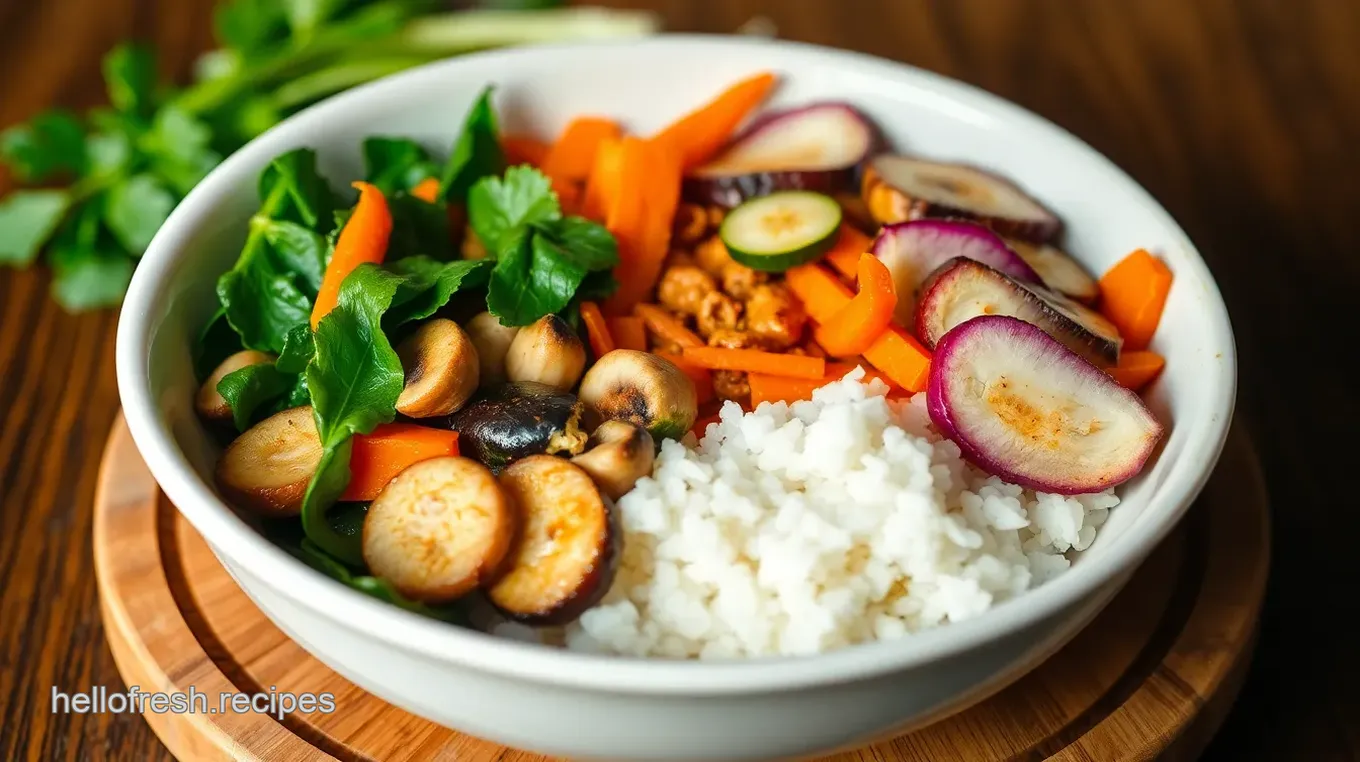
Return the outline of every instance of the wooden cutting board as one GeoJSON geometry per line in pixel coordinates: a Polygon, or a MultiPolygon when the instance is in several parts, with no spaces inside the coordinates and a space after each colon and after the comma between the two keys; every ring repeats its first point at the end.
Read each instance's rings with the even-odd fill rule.
{"type": "MultiPolygon", "coordinates": [[[[1108,608],[1064,649],[1009,688],[965,712],[914,733],[830,759],[840,762],[925,762],[929,760],[1063,760],[1071,762],[1195,759],[1219,726],[1239,688],[1248,666],[1269,565],[1269,514],[1260,466],[1241,426],[1230,437],[1217,472],[1182,526],[1167,539],[1108,608]]],[[[125,681],[145,691],[199,691],[215,707],[221,692],[332,692],[338,711],[328,714],[186,713],[144,714],[165,745],[181,760],[433,760],[533,762],[545,757],[509,749],[437,726],[369,695],[316,661],[275,627],[237,587],[196,532],[166,500],[139,457],[121,417],[115,423],[104,456],[95,507],[94,542],[104,624],[114,658],[125,681]]]]}

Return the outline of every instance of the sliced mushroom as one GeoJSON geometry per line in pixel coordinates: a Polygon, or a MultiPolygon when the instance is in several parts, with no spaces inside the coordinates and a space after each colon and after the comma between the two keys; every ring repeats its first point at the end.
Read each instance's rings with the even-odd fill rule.
{"type": "Polygon", "coordinates": [[[604,419],[624,420],[644,428],[655,438],[680,438],[691,428],[697,416],[697,397],[694,385],[690,378],[670,361],[650,353],[633,350],[617,349],[599,358],[582,381],[579,394],[581,399],[604,419]]]}
{"type": "Polygon", "coordinates": [[[488,390],[448,420],[448,427],[459,433],[462,452],[478,460],[497,473],[509,462],[535,454],[564,454],[568,456],[579,454],[584,448],[588,438],[580,426],[584,407],[576,395],[534,381],[500,385],[488,390]]]}
{"type": "Polygon", "coordinates": [[[572,462],[587,472],[603,492],[613,500],[617,500],[630,491],[638,480],[651,473],[655,456],[655,443],[647,430],[628,422],[619,420],[608,420],[599,426],[591,435],[585,452],[573,458],[572,462]]]}
{"type": "Polygon", "coordinates": [[[406,597],[429,603],[444,603],[458,598],[492,579],[513,541],[518,524],[517,511],[511,499],[487,468],[469,459],[451,456],[428,459],[406,468],[387,485],[369,507],[363,527],[362,544],[363,559],[373,574],[387,580],[406,597]]]}
{"type": "Polygon", "coordinates": [[[561,458],[537,454],[513,463],[499,477],[500,483],[519,509],[521,525],[517,539],[506,558],[504,573],[487,590],[487,597],[504,615],[531,625],[559,625],[569,623],[602,598],[612,582],[623,536],[616,524],[616,513],[584,470],[561,458]]]}
{"type": "Polygon", "coordinates": [[[497,317],[489,312],[481,312],[465,324],[465,331],[475,348],[480,365],[479,384],[484,387],[494,386],[505,381],[505,359],[511,344],[521,329],[513,326],[504,326],[497,317]]]}
{"type": "Polygon", "coordinates": [[[412,418],[426,418],[451,414],[461,408],[477,389],[480,375],[478,354],[471,340],[458,325],[450,320],[441,318],[426,322],[398,346],[396,350],[405,372],[405,385],[396,403],[397,411],[412,418]]]}
{"type": "Polygon", "coordinates": [[[261,421],[245,431],[228,446],[218,462],[215,475],[218,486],[231,502],[265,516],[284,517],[297,515],[300,511],[308,484],[322,457],[322,449],[310,405],[282,411],[261,421]]]}
{"type": "Polygon", "coordinates": [[[584,369],[586,356],[584,345],[579,337],[567,323],[556,315],[547,315],[520,330],[512,342],[505,359],[505,372],[510,382],[530,381],[548,385],[564,391],[572,389],[580,379],[584,369]]]}
{"type": "Polygon", "coordinates": [[[218,385],[224,377],[242,368],[258,364],[273,363],[275,359],[274,355],[256,350],[244,350],[228,356],[212,373],[199,389],[195,399],[195,408],[200,417],[209,422],[223,422],[232,420],[232,411],[228,403],[217,390],[218,385]]]}

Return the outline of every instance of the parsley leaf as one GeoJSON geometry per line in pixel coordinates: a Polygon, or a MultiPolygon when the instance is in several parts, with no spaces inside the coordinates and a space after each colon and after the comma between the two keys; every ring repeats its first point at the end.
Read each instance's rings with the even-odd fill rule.
{"type": "Polygon", "coordinates": [[[0,133],[0,157],[8,164],[15,177],[24,183],[39,183],[63,173],[81,174],[85,169],[86,163],[84,128],[74,115],[62,110],[53,110],[35,116],[26,124],[18,125],[0,133]]]}
{"type": "Polygon", "coordinates": [[[0,265],[25,266],[33,261],[41,248],[55,232],[62,221],[70,205],[68,193],[57,190],[25,190],[14,192],[0,201],[0,265]]]}
{"type": "Polygon", "coordinates": [[[121,44],[108,53],[103,59],[102,66],[110,101],[118,110],[132,114],[148,113],[153,105],[156,80],[156,63],[154,53],[147,47],[133,44],[121,44]]]}
{"type": "Polygon", "coordinates": [[[424,148],[413,140],[379,136],[367,138],[362,147],[366,181],[377,187],[389,196],[398,191],[409,191],[426,178],[439,176],[441,170],[424,148]]]}
{"type": "Polygon", "coordinates": [[[617,243],[607,229],[598,224],[580,217],[568,217],[534,225],[537,229],[560,245],[577,264],[591,271],[606,270],[618,264],[619,258],[617,243]]]}
{"type": "Polygon", "coordinates": [[[110,230],[122,245],[134,256],[140,256],[146,249],[154,235],[176,205],[178,199],[153,175],[144,172],[116,185],[110,190],[104,220],[110,230]]]}
{"type": "Polygon", "coordinates": [[[500,237],[507,231],[531,223],[548,223],[561,218],[560,204],[547,177],[530,166],[516,166],[506,170],[503,177],[488,177],[476,183],[468,193],[467,208],[469,222],[487,251],[500,251],[500,237]]]}
{"type": "Polygon", "coordinates": [[[459,203],[464,201],[473,185],[483,178],[500,173],[505,163],[504,153],[499,141],[497,119],[490,102],[494,89],[489,86],[483,89],[466,116],[462,131],[444,168],[439,199],[459,203]]]}
{"type": "Polygon", "coordinates": [[[442,263],[423,257],[410,257],[390,263],[389,270],[406,278],[401,290],[384,320],[385,325],[393,327],[428,318],[445,305],[454,294],[461,290],[477,288],[486,284],[493,264],[487,260],[460,260],[442,263]]]}

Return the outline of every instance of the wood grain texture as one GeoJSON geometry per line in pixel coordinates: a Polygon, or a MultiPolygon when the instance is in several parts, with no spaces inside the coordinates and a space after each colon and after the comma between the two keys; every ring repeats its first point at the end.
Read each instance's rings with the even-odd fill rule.
{"type": "MultiPolygon", "coordinates": [[[[675,30],[728,31],[759,13],[771,18],[782,37],[845,47],[912,63],[984,87],[1052,119],[1108,155],[1160,198],[1200,247],[1219,280],[1234,321],[1241,367],[1239,407],[1257,440],[1276,505],[1277,559],[1261,635],[1262,653],[1242,699],[1206,758],[1217,760],[1350,760],[1360,758],[1360,656],[1350,630],[1334,623],[1360,615],[1353,547],[1360,521],[1351,499],[1332,495],[1330,474],[1351,472],[1360,409],[1347,356],[1360,338],[1353,297],[1360,285],[1360,228],[1354,221],[1360,190],[1355,157],[1360,125],[1360,5],[1342,0],[715,0],[601,0],[606,5],[656,8],[675,30]]],[[[92,569],[90,508],[99,453],[117,404],[112,358],[114,313],[68,317],[46,299],[47,274],[0,270],[0,627],[0,759],[152,759],[163,751],[139,718],[116,715],[52,715],[49,690],[121,685],[102,635],[92,569]]],[[[209,0],[0,0],[0,66],[6,74],[0,106],[0,128],[52,105],[84,107],[101,101],[98,59],[114,41],[133,35],[159,46],[164,74],[181,74],[208,39],[209,0]]]]}
{"type": "MultiPolygon", "coordinates": [[[[1007,689],[969,709],[912,734],[827,758],[824,762],[926,762],[932,760],[1052,760],[1078,762],[1155,759],[1170,762],[1195,759],[1225,715],[1249,663],[1269,564],[1268,513],[1259,464],[1240,427],[1231,436],[1218,473],[1183,525],[1148,560],[1117,598],[1069,644],[1007,689]]],[[[95,562],[107,635],[124,681],[149,690],[203,693],[205,701],[196,714],[146,714],[147,721],[175,755],[186,762],[228,760],[428,760],[550,762],[547,758],[504,748],[436,726],[364,693],[295,645],[258,610],[216,560],[202,538],[159,493],[120,418],[105,450],[94,511],[95,562]],[[269,691],[334,696],[334,713],[211,714],[225,692],[263,694],[269,691]]]]}

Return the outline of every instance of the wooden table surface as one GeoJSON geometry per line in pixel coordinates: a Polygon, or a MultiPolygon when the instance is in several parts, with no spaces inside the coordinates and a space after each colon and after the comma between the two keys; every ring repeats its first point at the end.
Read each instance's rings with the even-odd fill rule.
{"type": "MultiPolygon", "coordinates": [[[[1360,658],[1353,627],[1333,623],[1360,613],[1355,587],[1356,498],[1330,496],[1323,473],[1353,473],[1360,409],[1350,356],[1360,342],[1356,319],[1360,266],[1360,3],[1334,0],[617,0],[603,4],[656,8],[673,31],[730,31],[754,15],[766,15],[782,37],[854,49],[918,65],[981,86],[1054,120],[1112,158],[1159,198],[1195,239],[1220,282],[1234,322],[1241,362],[1238,410],[1265,461],[1275,509],[1276,559],[1258,659],[1242,698],[1207,756],[1213,760],[1360,760],[1360,658]]],[[[132,715],[54,715],[50,691],[122,686],[102,634],[91,554],[91,503],[98,457],[118,405],[113,358],[115,312],[68,316],[47,299],[48,274],[0,269],[0,655],[0,759],[154,759],[168,756],[140,718],[132,715]]],[[[99,57],[115,42],[134,35],[158,45],[165,75],[180,76],[209,41],[209,0],[0,0],[0,128],[54,104],[80,108],[100,102],[99,57]]]]}

